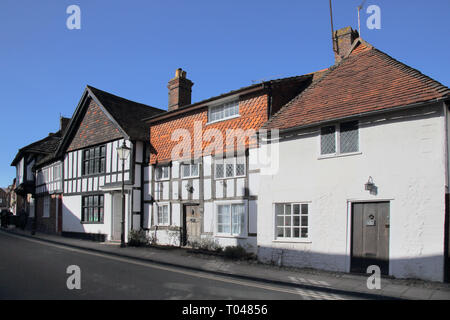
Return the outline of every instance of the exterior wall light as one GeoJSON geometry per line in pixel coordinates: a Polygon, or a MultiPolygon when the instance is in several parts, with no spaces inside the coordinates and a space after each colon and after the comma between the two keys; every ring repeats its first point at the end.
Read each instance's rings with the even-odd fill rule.
{"type": "Polygon", "coordinates": [[[370,175],[369,178],[366,184],[365,185],[365,190],[372,191],[375,187],[375,183],[374,185],[373,179],[370,175]]]}

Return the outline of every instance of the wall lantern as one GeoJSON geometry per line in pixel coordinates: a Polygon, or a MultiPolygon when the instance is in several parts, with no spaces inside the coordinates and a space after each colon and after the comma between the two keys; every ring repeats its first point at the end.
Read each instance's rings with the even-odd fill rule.
{"type": "Polygon", "coordinates": [[[373,179],[370,175],[369,178],[367,182],[366,184],[365,182],[365,190],[371,191],[374,190],[375,186],[374,181],[373,183],[373,179]]]}

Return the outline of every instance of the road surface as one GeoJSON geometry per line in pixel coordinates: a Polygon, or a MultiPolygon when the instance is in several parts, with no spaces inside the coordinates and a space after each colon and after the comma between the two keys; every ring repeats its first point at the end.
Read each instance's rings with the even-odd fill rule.
{"type": "Polygon", "coordinates": [[[355,299],[357,296],[344,296],[318,290],[308,290],[247,280],[178,268],[149,263],[129,258],[125,258],[58,245],[6,233],[0,231],[0,299],[154,299],[176,300],[194,299],[214,299],[229,300],[252,299],[277,300],[355,299]],[[68,290],[67,279],[72,275],[67,273],[67,268],[72,265],[79,266],[81,273],[81,289],[68,290]]]}

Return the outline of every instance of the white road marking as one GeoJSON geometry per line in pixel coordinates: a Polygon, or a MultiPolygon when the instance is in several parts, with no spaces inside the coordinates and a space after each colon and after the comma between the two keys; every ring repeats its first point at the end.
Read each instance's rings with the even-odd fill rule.
{"type": "Polygon", "coordinates": [[[47,242],[45,240],[33,239],[9,233],[2,232],[2,234],[28,241],[69,251],[100,257],[112,260],[136,265],[151,268],[177,273],[205,279],[217,281],[262,289],[290,294],[299,295],[305,298],[326,299],[334,300],[343,299],[343,297],[333,294],[322,293],[307,289],[291,289],[256,283],[257,282],[242,280],[237,280],[222,276],[208,274],[200,271],[194,271],[182,270],[175,267],[162,266],[151,262],[143,262],[134,260],[132,257],[128,258],[117,257],[112,255],[89,251],[88,249],[85,250],[47,242]]]}

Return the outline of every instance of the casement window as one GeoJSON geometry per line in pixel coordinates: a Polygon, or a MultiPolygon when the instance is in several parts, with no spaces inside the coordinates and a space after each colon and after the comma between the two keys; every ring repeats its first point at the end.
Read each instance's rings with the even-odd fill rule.
{"type": "Polygon", "coordinates": [[[82,222],[87,223],[103,223],[104,215],[104,195],[90,195],[88,196],[82,196],[82,222]]]}
{"type": "Polygon", "coordinates": [[[236,157],[238,158],[224,159],[215,159],[215,178],[218,179],[238,177],[241,177],[246,175],[245,157],[236,157]]]}
{"type": "Polygon", "coordinates": [[[321,142],[320,140],[321,155],[326,155],[341,154],[357,152],[359,151],[359,131],[358,121],[351,121],[349,122],[342,123],[339,125],[334,125],[326,126],[321,128],[321,142]]]}
{"type": "Polygon", "coordinates": [[[62,165],[60,164],[53,166],[53,179],[54,181],[59,180],[61,179],[62,171],[62,165]]]}
{"type": "Polygon", "coordinates": [[[82,169],[82,174],[85,175],[96,174],[105,172],[106,165],[106,146],[102,145],[104,146],[99,146],[83,150],[82,157],[83,164],[82,169]]]}
{"type": "Polygon", "coordinates": [[[165,180],[169,179],[169,168],[170,170],[169,166],[160,166],[155,168],[155,178],[157,181],[161,180],[165,180]]]}
{"type": "Polygon", "coordinates": [[[308,219],[309,215],[309,205],[306,203],[275,203],[275,233],[276,239],[307,239],[309,235],[309,223],[308,219]]]}
{"type": "Polygon", "coordinates": [[[199,175],[199,164],[197,163],[195,164],[182,164],[181,167],[181,174],[183,178],[187,178],[198,177],[199,175]]]}
{"type": "Polygon", "coordinates": [[[208,118],[208,122],[212,122],[224,120],[228,119],[233,118],[239,115],[239,101],[234,101],[232,102],[231,102],[216,106],[211,106],[209,109],[208,118]]]}
{"type": "Polygon", "coordinates": [[[245,204],[241,203],[231,204],[218,204],[216,207],[216,222],[217,227],[216,231],[220,234],[233,235],[245,235],[246,225],[246,221],[245,204]]]}
{"type": "Polygon", "coordinates": [[[49,196],[45,196],[43,199],[43,218],[47,218],[50,217],[50,198],[49,196]]]}
{"type": "Polygon", "coordinates": [[[164,184],[161,182],[159,182],[155,184],[155,197],[157,200],[161,200],[163,197],[164,184]]]}
{"type": "Polygon", "coordinates": [[[164,205],[159,205],[157,209],[157,217],[158,225],[169,225],[169,205],[167,204],[162,204],[164,205]]]}

